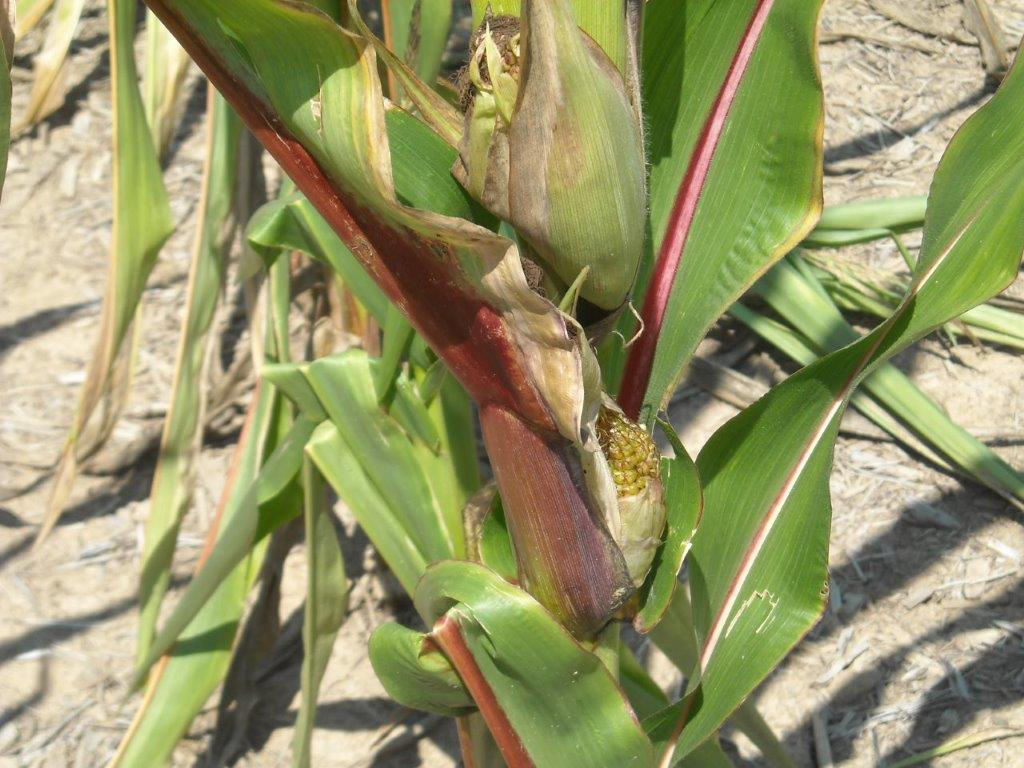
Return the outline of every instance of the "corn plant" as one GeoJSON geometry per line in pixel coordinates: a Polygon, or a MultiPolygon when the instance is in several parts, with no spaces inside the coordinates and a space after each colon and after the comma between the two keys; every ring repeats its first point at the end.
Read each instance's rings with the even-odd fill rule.
{"type": "MultiPolygon", "coordinates": [[[[378,36],[352,1],[146,0],[150,10],[217,88],[208,109],[210,149],[173,399],[161,445],[144,545],[136,687],[146,689],[111,766],[163,764],[203,703],[228,675],[247,601],[279,530],[302,516],[307,543],[308,588],[294,765],[310,765],[317,690],[346,609],[347,587],[325,486],[348,507],[416,607],[421,626],[382,625],[370,638],[370,661],[387,692],[401,704],[455,718],[466,766],[727,766],[717,733],[728,719],[750,736],[774,766],[791,762],[746,698],[816,622],[827,600],[831,453],[844,411],[851,402],[889,430],[909,430],[941,462],[1021,504],[1024,478],[947,418],[887,361],[897,352],[995,296],[1016,277],[1024,247],[1024,65],[1017,59],[997,93],[954,136],[936,171],[925,208],[861,222],[821,215],[823,106],[814,45],[820,1],[475,0],[467,63],[451,84],[436,79],[452,13],[448,1],[382,2],[378,36]],[[245,223],[246,270],[263,284],[251,325],[258,381],[196,575],[159,623],[206,401],[202,385],[230,236],[243,124],[291,179],[245,223]],[[805,366],[722,426],[693,460],[661,416],[704,335],[727,311],[805,366]],[[923,225],[923,241],[899,299],[875,297],[881,324],[862,336],[840,314],[852,299],[804,249],[897,234],[923,225]],[[647,676],[619,635],[626,622],[659,645],[687,677],[675,701],[647,676]],[[305,267],[319,274],[318,299],[306,305],[313,329],[297,344],[289,321],[305,267]],[[478,423],[494,481],[482,480],[474,442],[478,423]],[[737,303],[751,287],[782,321],[737,303]],[[337,344],[338,328],[364,340],[362,345],[337,344]],[[314,321],[341,316],[333,331],[314,321]]],[[[170,227],[157,163],[167,96],[141,97],[130,53],[135,3],[110,0],[116,99],[115,239],[103,333],[56,479],[50,527],[66,499],[78,460],[104,435],[82,438],[118,373],[146,277],[170,227]]]]}

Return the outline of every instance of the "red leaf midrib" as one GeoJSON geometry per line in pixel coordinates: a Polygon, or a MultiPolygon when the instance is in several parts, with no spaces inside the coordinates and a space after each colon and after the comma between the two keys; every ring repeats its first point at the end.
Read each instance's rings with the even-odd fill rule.
{"type": "Polygon", "coordinates": [[[637,419],[647,391],[656,349],[662,330],[667,307],[693,222],[728,115],[775,0],[760,0],[750,18],[732,62],[702,129],[676,197],[658,253],[641,312],[643,332],[630,348],[619,396],[619,404],[630,418],[637,419]]]}

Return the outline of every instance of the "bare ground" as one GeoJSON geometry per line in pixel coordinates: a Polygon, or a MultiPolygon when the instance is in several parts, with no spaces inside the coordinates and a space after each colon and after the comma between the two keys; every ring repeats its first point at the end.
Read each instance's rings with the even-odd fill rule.
{"type": "MultiPolygon", "coordinates": [[[[113,476],[83,477],[59,526],[40,553],[28,550],[48,492],[48,466],[60,448],[98,321],[110,227],[109,75],[102,8],[92,1],[73,51],[68,101],[55,115],[14,141],[0,215],[0,286],[0,742],[0,766],[102,766],[127,726],[137,699],[123,700],[134,647],[140,534],[154,459],[150,453],[113,476]]],[[[827,766],[825,744],[835,765],[876,766],[955,737],[1024,729],[1024,591],[1021,586],[1024,539],[1020,511],[983,489],[937,470],[890,441],[843,436],[838,443],[833,481],[832,597],[823,620],[756,694],[757,704],[803,765],[827,766]]],[[[823,16],[821,59],[827,101],[826,202],[924,192],[945,144],[964,119],[991,95],[978,49],[960,23],[960,0],[912,0],[902,3],[829,0],[823,16]]],[[[459,763],[451,723],[402,710],[388,701],[369,667],[365,647],[372,627],[391,617],[408,618],[408,605],[393,599],[365,539],[340,509],[353,599],[323,686],[315,744],[316,766],[447,766],[459,763]]],[[[202,158],[202,85],[193,77],[189,111],[172,148],[166,177],[179,230],[164,250],[148,291],[131,405],[115,436],[115,448],[150,428],[162,414],[170,384],[202,158]]],[[[284,562],[280,638],[256,673],[251,715],[242,727],[230,718],[217,725],[215,696],[174,755],[177,766],[231,765],[286,766],[297,701],[303,568],[301,543],[284,562]]],[[[1024,366],[1019,355],[988,346],[950,346],[933,337],[903,356],[898,363],[957,420],[1020,469],[1024,466],[1024,366]]],[[[184,580],[191,571],[223,478],[231,441],[230,426],[203,451],[194,511],[185,526],[175,572],[184,580]]],[[[678,416],[686,445],[695,450],[735,409],[700,392],[686,399],[678,416]]],[[[1024,738],[1003,738],[932,762],[938,766],[1024,766],[1024,738]]],[[[38,31],[20,44],[15,64],[15,115],[26,99],[38,31]]],[[[790,368],[759,346],[737,367],[770,383],[790,368]]],[[[1024,9],[1014,0],[991,2],[1010,41],[1024,35],[1024,9]]],[[[843,252],[861,264],[892,266],[894,248],[882,243],[843,252]]],[[[755,753],[740,735],[726,732],[741,759],[756,762],[755,753]]],[[[666,683],[673,675],[652,650],[647,662],[666,683]]]]}

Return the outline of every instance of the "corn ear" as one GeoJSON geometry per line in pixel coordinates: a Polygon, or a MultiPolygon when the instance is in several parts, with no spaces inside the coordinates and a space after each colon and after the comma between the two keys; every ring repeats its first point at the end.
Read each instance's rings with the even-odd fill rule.
{"type": "MultiPolygon", "coordinates": [[[[557,289],[571,284],[586,266],[591,270],[580,291],[581,297],[609,312],[624,304],[633,286],[644,240],[645,178],[642,132],[633,100],[622,73],[608,55],[579,29],[570,1],[523,2],[521,22],[513,17],[487,17],[474,37],[464,88],[465,125],[455,175],[488,209],[514,226],[557,289]]],[[[618,31],[624,48],[628,30],[624,15],[618,31]]]]}
{"type": "MultiPolygon", "coordinates": [[[[597,43],[615,65],[630,81],[631,94],[635,83],[638,91],[637,52],[644,0],[613,0],[598,2],[591,0],[572,0],[572,5],[578,25],[590,39],[597,43]],[[624,22],[628,31],[625,39],[622,34],[624,22]]],[[[488,14],[496,15],[519,16],[522,9],[522,0],[472,0],[472,22],[475,28],[481,26],[488,14]]],[[[634,101],[639,105],[639,97],[634,101]]]]}

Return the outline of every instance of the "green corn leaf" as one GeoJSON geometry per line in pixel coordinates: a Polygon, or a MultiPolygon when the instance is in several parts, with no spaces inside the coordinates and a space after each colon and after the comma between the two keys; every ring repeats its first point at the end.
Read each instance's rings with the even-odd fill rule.
{"type": "MultiPolygon", "coordinates": [[[[441,385],[439,396],[429,405],[440,434],[443,453],[450,457],[452,476],[450,480],[451,491],[439,495],[456,501],[456,510],[460,510],[470,495],[480,487],[479,459],[477,454],[476,423],[472,401],[464,388],[451,376],[447,376],[441,385]]],[[[461,517],[458,526],[461,530],[461,517]]]]}
{"type": "Polygon", "coordinates": [[[293,768],[308,768],[311,764],[311,739],[316,713],[318,692],[336,637],[347,611],[349,585],[345,573],[342,555],[320,474],[307,457],[302,470],[307,571],[307,586],[303,630],[303,657],[301,673],[301,701],[293,739],[293,768]]]}
{"type": "MultiPolygon", "coordinates": [[[[690,674],[695,667],[698,656],[698,646],[689,599],[684,589],[679,589],[674,593],[663,619],[651,632],[651,639],[678,669],[685,674],[690,674]]],[[[796,768],[793,760],[751,701],[745,700],[730,716],[729,721],[750,739],[760,751],[772,768],[796,768]]],[[[645,717],[645,725],[650,732],[666,713],[676,714],[673,708],[645,717]]],[[[699,749],[692,754],[699,754],[699,749]]]]}
{"type": "Polygon", "coordinates": [[[405,628],[391,621],[379,626],[369,638],[369,657],[375,673],[389,696],[401,705],[449,716],[462,716],[475,710],[473,701],[449,662],[424,634],[405,628]]]}
{"type": "MultiPolygon", "coordinates": [[[[299,513],[298,487],[288,479],[279,485],[280,492],[262,500],[251,492],[274,459],[261,469],[262,458],[274,446],[280,399],[271,387],[262,387],[255,393],[247,423],[235,453],[230,474],[207,546],[213,545],[208,558],[202,564],[154,646],[157,652],[149,657],[151,662],[164,653],[169,653],[150,670],[146,694],[109,768],[148,768],[164,764],[196,714],[223,679],[230,664],[236,634],[251,588],[259,573],[265,549],[265,541],[243,535],[251,521],[264,514],[285,518],[299,513]],[[221,554],[227,549],[237,554],[226,563],[221,554]],[[262,501],[258,514],[254,506],[262,501]]],[[[146,662],[138,671],[143,672],[151,666],[146,662]]]]}
{"type": "Polygon", "coordinates": [[[2,58],[0,62],[0,199],[2,199],[2,193],[6,172],[10,140],[12,84],[10,76],[11,67],[13,63],[14,35],[9,14],[8,0],[0,0],[0,54],[2,58]]]}
{"type": "Polygon", "coordinates": [[[1019,59],[994,97],[964,124],[946,150],[931,186],[921,250],[911,287],[897,311],[870,334],[799,371],[717,431],[696,460],[704,485],[706,513],[689,557],[695,623],[699,640],[697,677],[701,690],[701,702],[681,731],[677,745],[671,737],[661,747],[679,757],[707,738],[817,620],[826,598],[830,507],[827,494],[833,444],[844,408],[855,386],[892,356],[938,326],[1001,291],[1017,274],[1024,245],[1024,189],[1017,182],[1024,169],[1024,131],[1020,128],[1024,94],[1024,60],[1019,59]]]}
{"type": "Polygon", "coordinates": [[[417,453],[406,434],[396,422],[379,408],[376,401],[371,362],[364,352],[353,349],[341,355],[317,360],[304,368],[305,375],[328,415],[355,455],[361,467],[406,529],[428,561],[442,560],[454,556],[454,546],[437,498],[421,463],[422,455],[417,453]]]}
{"type": "Polygon", "coordinates": [[[216,545],[157,633],[144,660],[136,668],[136,681],[140,680],[153,663],[173,646],[183,631],[202,609],[228,576],[269,533],[301,512],[301,507],[293,502],[303,458],[303,450],[317,425],[301,415],[277,444],[272,453],[239,491],[237,505],[240,512],[225,519],[216,545]]]}
{"type": "Polygon", "coordinates": [[[346,286],[360,302],[380,323],[384,322],[388,305],[388,299],[363,269],[355,257],[301,193],[294,192],[267,203],[254,213],[246,228],[246,236],[250,246],[266,260],[274,260],[283,250],[298,250],[327,265],[342,278],[346,286]]]}
{"type": "Polygon", "coordinates": [[[337,21],[341,19],[346,5],[345,0],[310,0],[309,4],[317,8],[329,16],[333,20],[337,21]]]}
{"type": "MultiPolygon", "coordinates": [[[[466,546],[462,516],[462,510],[468,499],[480,486],[475,423],[471,402],[464,390],[451,376],[442,383],[440,394],[426,409],[432,421],[437,438],[437,450],[432,449],[425,431],[414,444],[439,506],[452,543],[454,556],[458,559],[466,558],[466,546]]],[[[415,406],[418,412],[424,402],[417,397],[415,406]]],[[[400,381],[400,392],[407,387],[411,390],[411,385],[400,381]]]]}
{"type": "Polygon", "coordinates": [[[183,87],[191,60],[174,37],[151,11],[147,11],[146,18],[144,72],[142,86],[146,116],[158,155],[163,157],[178,126],[183,108],[183,87]]]}
{"type": "MultiPolygon", "coordinates": [[[[694,350],[710,326],[772,262],[780,258],[808,233],[820,212],[823,108],[815,51],[815,32],[820,0],[738,0],[733,2],[653,0],[646,5],[643,44],[644,100],[650,160],[650,255],[642,262],[634,301],[642,306],[644,331],[630,348],[626,377],[618,388],[624,354],[614,337],[602,366],[605,378],[627,413],[649,424],[666,402],[694,350]]],[[[628,317],[621,334],[628,340],[636,334],[628,317]]]]}
{"type": "Polygon", "coordinates": [[[507,581],[514,582],[517,578],[517,565],[500,496],[495,493],[488,512],[482,520],[478,545],[479,554],[482,564],[494,571],[507,581]]]}
{"type": "Polygon", "coordinates": [[[268,361],[282,363],[291,361],[290,346],[290,332],[289,315],[291,295],[291,265],[288,259],[278,258],[271,262],[267,271],[267,315],[268,329],[267,338],[264,344],[264,356],[268,361]]]}
{"type": "Polygon", "coordinates": [[[396,195],[402,203],[421,210],[431,211],[476,222],[490,229],[497,229],[497,220],[483,209],[453,178],[450,170],[457,156],[454,149],[414,117],[398,109],[387,110],[385,117],[396,195]]]}
{"type": "Polygon", "coordinates": [[[774,768],[797,768],[797,764],[752,702],[748,700],[735,710],[728,720],[731,724],[750,739],[753,744],[760,750],[768,765],[774,768]]]}
{"type": "Polygon", "coordinates": [[[131,355],[123,355],[122,346],[133,322],[146,281],[155,263],[158,252],[173,230],[173,223],[157,157],[150,136],[138,87],[138,80],[133,54],[136,7],[132,0],[108,0],[112,62],[111,66],[114,107],[114,218],[107,287],[104,297],[99,334],[80,394],[72,425],[60,458],[45,516],[41,525],[38,540],[44,539],[56,522],[71,492],[79,456],[95,449],[112,427],[121,402],[116,402],[97,435],[84,434],[85,428],[108,388],[119,359],[125,368],[130,362],[131,355]]]}
{"type": "MultiPolygon", "coordinates": [[[[819,354],[809,340],[791,327],[754,312],[742,304],[738,303],[729,309],[729,314],[742,322],[767,341],[801,364],[807,365],[819,358],[819,354]]],[[[851,405],[883,429],[912,448],[930,461],[952,472],[957,471],[956,467],[906,429],[897,418],[884,408],[865,391],[856,390],[851,397],[851,405]]]]}
{"type": "MultiPolygon", "coordinates": [[[[388,413],[407,435],[413,453],[434,495],[450,540],[454,557],[464,557],[465,545],[461,511],[468,497],[476,488],[479,482],[476,465],[475,438],[468,399],[455,381],[449,382],[439,398],[429,407],[420,397],[412,380],[404,373],[395,379],[395,398],[388,413]]],[[[429,510],[433,505],[428,503],[424,505],[424,511],[429,510]]]]}
{"type": "MultiPolygon", "coordinates": [[[[652,749],[610,672],[595,655],[583,649],[554,618],[529,595],[482,566],[465,562],[445,562],[430,567],[415,592],[416,608],[433,629],[430,636],[452,662],[503,750],[518,738],[516,757],[528,759],[532,765],[597,768],[601,766],[653,765],[652,749]]],[[[516,766],[524,763],[510,760],[506,751],[506,761],[516,766]]]]}
{"type": "Polygon", "coordinates": [[[327,419],[327,414],[302,371],[300,364],[288,363],[266,363],[261,370],[261,377],[276,387],[296,405],[303,416],[318,424],[327,419]]]}
{"type": "Polygon", "coordinates": [[[160,606],[170,578],[170,568],[179,526],[189,506],[193,488],[194,459],[201,446],[205,393],[202,385],[212,348],[210,330],[223,287],[224,274],[235,229],[231,224],[241,128],[241,123],[220,96],[211,89],[208,96],[207,127],[207,157],[185,306],[171,396],[152,484],[142,557],[138,659],[145,656],[154,633],[160,606]]]}
{"type": "Polygon", "coordinates": [[[16,11],[13,29],[15,39],[19,40],[29,31],[34,28],[53,4],[53,0],[17,0],[13,5],[16,11]]]}
{"type": "Polygon", "coordinates": [[[662,474],[667,512],[667,528],[664,542],[657,552],[648,577],[640,592],[641,609],[633,622],[638,632],[647,633],[659,622],[669,606],[678,583],[678,575],[697,529],[703,508],[700,479],[695,465],[671,426],[661,425],[676,454],[672,459],[662,459],[662,474]]]}
{"type": "Polygon", "coordinates": [[[442,385],[440,396],[425,406],[411,380],[403,372],[397,380],[396,395],[390,414],[378,407],[373,373],[377,363],[360,350],[349,350],[341,355],[298,366],[268,366],[266,377],[280,386],[310,418],[334,420],[320,428],[309,447],[310,454],[374,541],[410,593],[427,562],[465,554],[461,509],[478,484],[472,420],[468,399],[454,381],[442,385]]]}
{"type": "Polygon", "coordinates": [[[376,364],[374,374],[374,382],[378,401],[387,408],[394,396],[395,388],[401,365],[408,356],[414,334],[414,330],[405,317],[395,306],[389,303],[384,323],[381,355],[376,364]]]}
{"type": "MultiPolygon", "coordinates": [[[[836,258],[828,258],[814,252],[804,252],[800,255],[811,263],[814,277],[821,282],[835,303],[842,308],[885,318],[894,310],[906,288],[906,281],[894,275],[858,274],[858,270],[836,258]]],[[[1021,320],[1021,311],[987,303],[968,310],[956,320],[943,326],[943,331],[953,337],[972,341],[980,340],[1024,351],[1024,324],[1021,320]]]]}
{"type": "Polygon", "coordinates": [[[483,23],[486,14],[488,10],[495,15],[511,15],[518,16],[521,11],[521,0],[471,0],[472,14],[472,22],[475,29],[483,23]]]}
{"type": "Polygon", "coordinates": [[[972,335],[981,340],[1010,347],[1019,350],[1024,350],[1024,324],[1021,311],[1016,311],[988,304],[984,304],[969,310],[959,317],[960,323],[949,323],[943,328],[957,337],[964,338],[972,335]],[[968,328],[966,333],[964,327],[968,328]]]}
{"type": "Polygon", "coordinates": [[[638,718],[642,720],[667,707],[670,703],[668,698],[641,666],[627,645],[621,643],[619,651],[619,682],[631,705],[638,718]]]}
{"type": "Polygon", "coordinates": [[[726,753],[720,744],[717,735],[711,737],[698,747],[678,764],[682,768],[735,768],[735,765],[726,753]]]}
{"type": "Polygon", "coordinates": [[[815,230],[808,234],[800,244],[809,248],[835,248],[869,242],[891,237],[894,230],[882,228],[866,228],[853,230],[839,230],[829,229],[815,230]]]}
{"type": "MultiPolygon", "coordinates": [[[[950,419],[934,401],[917,388],[909,378],[890,363],[882,363],[862,382],[864,391],[942,458],[944,464],[953,465],[968,476],[1018,505],[1024,504],[1024,476],[1017,472],[987,447],[950,419]]],[[[756,285],[755,292],[813,343],[817,354],[810,359],[797,359],[802,364],[808,364],[819,355],[836,350],[857,340],[859,335],[845,320],[822,286],[810,274],[795,267],[793,260],[800,257],[794,254],[790,259],[780,262],[756,285]]]]}
{"type": "Polygon", "coordinates": [[[894,232],[900,232],[920,227],[924,222],[926,196],[909,196],[898,198],[875,199],[829,206],[824,208],[816,226],[804,239],[800,245],[807,247],[835,247],[854,244],[888,237],[894,232]]]}
{"type": "Polygon", "coordinates": [[[892,763],[885,763],[885,768],[910,768],[917,765],[926,764],[931,765],[936,758],[943,757],[958,751],[971,748],[988,742],[1006,739],[1015,739],[1024,737],[1024,730],[1001,727],[996,727],[950,739],[933,748],[912,755],[892,763]]]}
{"type": "Polygon", "coordinates": [[[429,449],[431,453],[437,454],[441,451],[442,443],[434,420],[427,406],[421,399],[415,384],[406,376],[396,377],[395,385],[396,397],[392,404],[390,412],[411,438],[429,449]]]}
{"type": "MultiPolygon", "coordinates": [[[[57,0],[42,47],[34,58],[33,79],[26,108],[16,129],[16,133],[48,116],[61,106],[64,97],[63,84],[68,53],[80,20],[86,0],[57,0]]],[[[111,40],[116,38],[112,31],[111,40]]]]}
{"type": "Polygon", "coordinates": [[[869,228],[883,228],[896,231],[908,228],[919,228],[924,224],[927,201],[927,195],[910,196],[867,200],[826,206],[823,210],[813,231],[828,230],[853,230],[869,228]]]}
{"type": "MultiPolygon", "coordinates": [[[[439,392],[447,377],[448,372],[442,361],[435,359],[431,362],[423,358],[419,364],[426,371],[418,385],[418,393],[423,402],[428,405],[432,403],[439,392]]],[[[419,356],[416,342],[423,344],[422,337],[417,337],[414,341],[414,347],[410,351],[410,360],[415,362],[419,356]]],[[[424,350],[429,349],[424,346],[424,350]]]]}
{"type": "Polygon", "coordinates": [[[698,647],[696,632],[693,621],[691,605],[685,591],[681,589],[675,592],[662,621],[652,629],[650,636],[652,640],[665,654],[676,667],[685,674],[691,673],[696,664],[698,647]]]}
{"type": "Polygon", "coordinates": [[[397,56],[406,62],[423,82],[433,84],[438,78],[448,38],[452,15],[452,0],[391,0],[389,4],[391,28],[391,47],[397,56]]]}
{"type": "Polygon", "coordinates": [[[330,422],[323,422],[314,432],[306,449],[319,470],[351,512],[405,590],[411,594],[427,566],[427,560],[401,521],[375,486],[336,426],[330,422]]]}
{"type": "Polygon", "coordinates": [[[898,304],[907,287],[905,282],[897,289],[896,280],[873,280],[871,276],[857,274],[848,260],[841,261],[837,258],[823,259],[820,253],[812,251],[804,251],[799,255],[802,260],[805,256],[811,267],[810,270],[830,295],[835,303],[842,308],[873,314],[882,318],[888,317],[898,304]]]}
{"type": "Polygon", "coordinates": [[[485,722],[479,712],[456,719],[460,743],[467,768],[506,768],[506,764],[485,722]]]}

